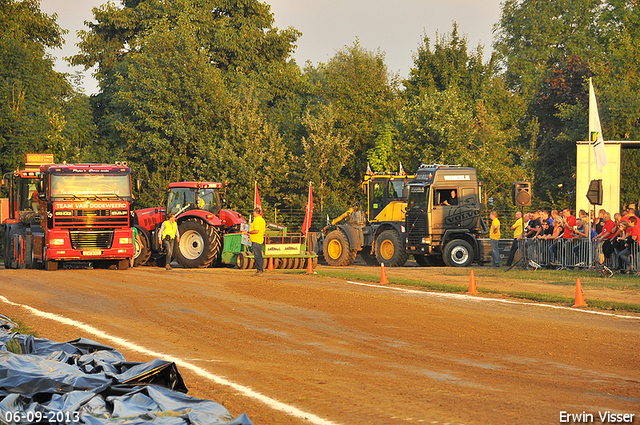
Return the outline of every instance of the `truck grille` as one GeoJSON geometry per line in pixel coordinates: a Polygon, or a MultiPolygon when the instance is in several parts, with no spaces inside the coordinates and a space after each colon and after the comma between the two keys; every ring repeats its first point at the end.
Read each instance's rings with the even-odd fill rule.
{"type": "Polygon", "coordinates": [[[425,213],[407,211],[406,216],[406,228],[408,239],[409,245],[420,245],[422,238],[426,236],[426,226],[427,222],[425,213]]]}
{"type": "Polygon", "coordinates": [[[111,230],[107,230],[103,231],[70,231],[71,244],[73,249],[81,250],[104,249],[110,249],[112,245],[114,232],[111,230]]]}
{"type": "Polygon", "coordinates": [[[99,227],[129,227],[129,213],[125,210],[78,210],[65,211],[65,213],[70,213],[70,215],[61,216],[57,215],[58,211],[54,216],[54,227],[68,228],[92,226],[99,227]]]}

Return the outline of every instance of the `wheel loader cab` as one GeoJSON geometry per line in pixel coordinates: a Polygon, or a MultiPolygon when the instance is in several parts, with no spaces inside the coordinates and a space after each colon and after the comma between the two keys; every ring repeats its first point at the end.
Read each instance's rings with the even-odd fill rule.
{"type": "Polygon", "coordinates": [[[367,214],[369,221],[374,221],[403,220],[404,218],[397,217],[398,211],[397,205],[390,204],[404,203],[408,193],[407,180],[407,176],[397,176],[395,177],[373,177],[366,186],[368,202],[368,209],[367,214]]]}

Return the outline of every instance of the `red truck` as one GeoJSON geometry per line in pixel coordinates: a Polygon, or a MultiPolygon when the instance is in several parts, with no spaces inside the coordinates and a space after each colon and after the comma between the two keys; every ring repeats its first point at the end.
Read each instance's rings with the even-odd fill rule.
{"type": "Polygon", "coordinates": [[[28,155],[26,169],[10,173],[3,178],[3,184],[9,187],[10,199],[9,217],[2,220],[4,231],[4,258],[5,268],[33,268],[41,264],[46,270],[57,270],[60,265],[66,262],[91,262],[94,267],[105,266],[126,270],[133,255],[131,170],[125,163],[105,164],[53,164],[53,155],[28,155]]]}
{"type": "Polygon", "coordinates": [[[223,238],[225,233],[238,232],[241,224],[246,223],[242,215],[234,211],[223,209],[224,200],[221,192],[224,186],[221,182],[173,182],[168,185],[166,207],[140,209],[134,212],[135,223],[138,233],[135,243],[135,266],[143,265],[147,263],[164,266],[165,257],[158,239],[158,232],[165,219],[167,212],[175,214],[179,229],[180,241],[174,248],[175,260],[184,268],[202,268],[221,264],[223,238]]]}

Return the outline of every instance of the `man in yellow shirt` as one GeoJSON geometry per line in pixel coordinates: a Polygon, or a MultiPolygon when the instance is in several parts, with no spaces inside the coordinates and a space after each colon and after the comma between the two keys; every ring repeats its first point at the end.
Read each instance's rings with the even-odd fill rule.
{"type": "Polygon", "coordinates": [[[254,255],[256,267],[256,275],[263,272],[263,253],[264,235],[266,228],[266,224],[264,219],[261,215],[261,208],[254,208],[253,215],[254,219],[250,227],[249,231],[244,233],[249,234],[249,238],[252,243],[252,251],[254,255]]]}
{"type": "Polygon", "coordinates": [[[490,231],[490,237],[492,249],[493,265],[495,267],[500,267],[500,257],[498,244],[500,239],[500,222],[497,217],[497,212],[493,210],[490,214],[490,218],[492,221],[490,231]]]}
{"type": "Polygon", "coordinates": [[[511,227],[514,233],[512,244],[509,256],[506,264],[508,268],[511,266],[514,259],[519,246],[523,231],[524,227],[523,226],[523,222],[522,213],[519,211],[515,213],[516,220],[511,227]]]}

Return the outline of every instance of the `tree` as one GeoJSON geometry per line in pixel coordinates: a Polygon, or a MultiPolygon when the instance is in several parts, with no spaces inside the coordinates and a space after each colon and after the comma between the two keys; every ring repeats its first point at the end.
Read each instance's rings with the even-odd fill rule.
{"type": "MultiPolygon", "coordinates": [[[[282,31],[272,28],[273,18],[268,5],[255,0],[243,1],[210,0],[206,1],[180,0],[169,2],[158,0],[122,1],[123,9],[109,3],[93,11],[97,22],[81,35],[81,53],[73,58],[73,63],[90,67],[96,64],[101,93],[93,98],[101,141],[106,151],[127,153],[135,170],[153,187],[163,187],[170,180],[230,178],[249,187],[253,179],[275,179],[273,167],[280,166],[280,175],[288,174],[281,156],[276,163],[268,154],[281,140],[277,134],[277,127],[269,122],[268,109],[276,110],[292,96],[287,83],[301,77],[298,68],[287,60],[300,33],[292,28],[282,31]],[[248,119],[244,122],[238,122],[239,115],[248,119]]],[[[150,194],[143,202],[154,202],[150,194]]]]}
{"type": "Polygon", "coordinates": [[[91,126],[87,121],[90,114],[86,103],[82,101],[83,96],[73,89],[68,76],[53,70],[53,60],[45,52],[45,48],[61,47],[63,42],[62,35],[66,32],[55,23],[56,16],[48,16],[40,11],[39,1],[32,0],[26,1],[0,0],[0,167],[3,171],[14,170],[24,161],[24,154],[28,152],[54,153],[57,161],[79,159],[79,147],[92,138],[91,126]],[[89,129],[78,128],[80,122],[89,125],[89,129]]]}
{"type": "Polygon", "coordinates": [[[396,107],[398,106],[395,81],[390,78],[384,60],[384,55],[379,52],[375,53],[362,48],[357,39],[352,46],[346,46],[325,64],[321,64],[315,69],[308,67],[305,72],[314,76],[318,89],[319,101],[332,104],[336,115],[336,126],[349,141],[347,154],[352,158],[343,170],[342,176],[351,190],[347,196],[351,197],[355,192],[366,169],[366,153],[375,146],[375,142],[379,129],[392,122],[396,107]]]}
{"type": "Polygon", "coordinates": [[[521,97],[508,91],[502,79],[497,73],[493,58],[484,64],[480,47],[470,54],[467,50],[466,37],[460,38],[455,24],[451,35],[437,38],[432,50],[429,38],[425,38],[416,55],[409,79],[405,83],[405,105],[398,117],[399,141],[398,152],[401,160],[410,169],[415,169],[421,163],[459,164],[476,168],[480,179],[484,181],[485,204],[490,197],[497,201],[505,198],[513,180],[523,178],[526,174],[526,152],[520,144],[522,133],[520,119],[525,109],[525,105],[521,97]]]}

